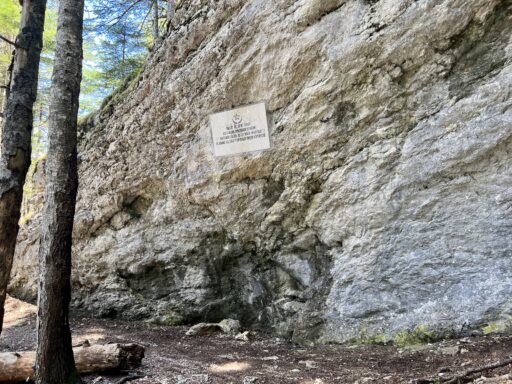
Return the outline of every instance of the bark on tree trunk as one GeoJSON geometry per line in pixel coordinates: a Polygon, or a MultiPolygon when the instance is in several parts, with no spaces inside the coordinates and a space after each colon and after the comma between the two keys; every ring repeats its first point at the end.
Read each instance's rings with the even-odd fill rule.
{"type": "Polygon", "coordinates": [[[167,23],[169,24],[174,16],[174,6],[175,0],[167,0],[167,23]]]}
{"type": "MultiPolygon", "coordinates": [[[[2,101],[2,111],[4,115],[7,108],[7,100],[9,99],[10,91],[12,80],[12,74],[14,66],[15,55],[15,51],[13,51],[10,64],[7,69],[6,71],[5,78],[5,83],[3,87],[4,91],[4,93],[2,101]]],[[[0,133],[4,129],[0,127],[0,133]]]]}
{"type": "Polygon", "coordinates": [[[43,217],[39,255],[40,262],[38,308],[38,342],[36,362],[36,384],[72,384],[81,382],[75,364],[71,343],[71,334],[69,324],[69,307],[71,292],[71,259],[72,231],[78,183],[77,168],[77,119],[82,68],[82,39],[84,0],[60,0],[59,4],[55,59],[52,80],[49,126],[49,141],[43,217]]]}
{"type": "Polygon", "coordinates": [[[158,20],[159,16],[158,5],[158,0],[152,0],[153,6],[152,4],[153,12],[153,35],[155,42],[156,42],[159,37],[159,24],[158,20]]]}
{"type": "MultiPolygon", "coordinates": [[[[144,347],[134,344],[109,344],[107,345],[96,345],[88,347],[82,347],[74,348],[73,351],[77,368],[80,373],[99,373],[103,372],[132,370],[140,366],[144,353],[144,347]]],[[[27,379],[34,380],[34,365],[36,356],[36,352],[29,352],[12,352],[0,353],[0,382],[25,382],[27,379]]]]}
{"type": "Polygon", "coordinates": [[[23,6],[20,27],[20,32],[16,40],[17,47],[14,58],[14,65],[12,71],[12,79],[4,113],[0,154],[0,334],[3,326],[4,309],[7,287],[11,270],[18,231],[18,224],[23,193],[23,187],[31,159],[31,134],[33,126],[33,105],[36,100],[39,64],[42,45],[46,0],[25,0],[23,6]]]}

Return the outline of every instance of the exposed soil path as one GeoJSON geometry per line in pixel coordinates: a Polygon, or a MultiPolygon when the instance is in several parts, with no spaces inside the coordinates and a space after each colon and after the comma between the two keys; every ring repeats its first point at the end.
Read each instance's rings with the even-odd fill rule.
{"type": "MultiPolygon", "coordinates": [[[[310,384],[353,383],[413,383],[416,379],[439,376],[440,371],[446,375],[452,375],[475,368],[506,360],[512,356],[512,337],[475,337],[401,349],[390,346],[367,346],[353,347],[331,346],[302,348],[292,345],[282,340],[259,336],[252,342],[241,342],[224,335],[185,337],[186,327],[167,327],[125,322],[74,317],[73,322],[74,345],[87,339],[90,343],[133,342],[146,346],[146,357],[137,374],[142,377],[128,382],[138,384],[230,384],[274,384],[287,383],[310,384]]],[[[7,301],[5,331],[0,340],[0,351],[18,351],[35,349],[35,307],[11,298],[7,301]]],[[[512,368],[510,365],[482,373],[495,379],[479,379],[474,383],[512,383],[512,368]]],[[[85,377],[87,383],[115,384],[125,376],[97,375],[85,377]]]]}

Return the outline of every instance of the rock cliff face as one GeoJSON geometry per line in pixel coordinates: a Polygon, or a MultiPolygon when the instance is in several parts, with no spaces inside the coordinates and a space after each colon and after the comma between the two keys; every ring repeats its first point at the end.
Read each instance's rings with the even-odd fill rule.
{"type": "MultiPolygon", "coordinates": [[[[298,341],[341,342],[353,339],[388,338],[417,327],[447,334],[510,322],[512,304],[512,2],[496,0],[192,0],[181,3],[167,37],[156,46],[143,72],[82,126],[79,151],[81,183],[75,229],[74,268],[74,306],[99,315],[170,323],[237,318],[246,326],[265,327],[298,341]],[[220,158],[213,157],[207,114],[265,99],[271,125],[272,149],[259,153],[220,158]]],[[[37,216],[21,232],[11,290],[21,296],[35,296],[37,216]]]]}

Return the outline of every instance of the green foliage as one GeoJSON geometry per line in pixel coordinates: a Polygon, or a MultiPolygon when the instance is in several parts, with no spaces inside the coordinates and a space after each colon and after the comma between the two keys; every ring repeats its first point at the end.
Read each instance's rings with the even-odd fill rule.
{"type": "Polygon", "coordinates": [[[350,341],[349,344],[360,345],[385,345],[389,344],[392,340],[388,337],[386,335],[382,334],[369,333],[367,328],[364,326],[360,328],[358,336],[350,341]]]}
{"type": "Polygon", "coordinates": [[[512,315],[507,318],[499,321],[488,323],[484,328],[483,326],[482,331],[485,335],[492,334],[503,334],[512,332],[512,315]]]}
{"type": "Polygon", "coordinates": [[[31,199],[38,194],[40,194],[44,191],[40,184],[38,187],[34,182],[33,178],[35,173],[39,166],[41,161],[46,159],[46,154],[36,159],[33,159],[29,168],[27,175],[26,181],[23,188],[23,200],[21,216],[19,221],[19,225],[21,226],[25,225],[31,221],[39,210],[37,203],[35,204],[31,199]]]}
{"type": "Polygon", "coordinates": [[[54,3],[50,1],[46,11],[45,22],[45,26],[43,38],[43,50],[41,54],[41,58],[39,70],[39,74],[38,93],[36,102],[33,108],[34,116],[34,123],[32,139],[32,158],[38,158],[46,153],[47,145],[47,135],[51,85],[51,77],[53,69],[53,59],[55,47],[55,40],[57,28],[57,10],[54,3]]]}
{"type": "MultiPolygon", "coordinates": [[[[39,74],[38,97],[33,109],[34,113],[34,126],[32,143],[33,149],[33,158],[37,158],[46,152],[46,139],[48,108],[50,96],[50,83],[52,68],[53,55],[57,25],[57,11],[54,3],[50,0],[47,8],[45,20],[45,28],[43,38],[43,50],[41,56],[41,60],[39,74]]],[[[1,0],[0,13],[0,34],[14,41],[18,32],[21,13],[21,8],[18,0],[1,0]]],[[[13,47],[4,42],[0,42],[0,83],[5,85],[6,81],[5,76],[12,57],[13,47]]],[[[0,106],[3,105],[4,92],[2,90],[0,98],[0,106]]]]}
{"type": "MultiPolygon", "coordinates": [[[[90,16],[86,21],[86,34],[93,47],[95,62],[94,67],[98,70],[104,85],[110,87],[111,91],[118,87],[125,78],[139,69],[144,62],[149,49],[153,43],[152,26],[154,22],[152,8],[155,0],[93,0],[90,4],[90,16]]],[[[157,1],[159,9],[159,24],[165,20],[164,12],[161,8],[165,5],[167,1],[161,0],[157,1]]]]}
{"type": "Polygon", "coordinates": [[[4,36],[13,37],[17,34],[18,30],[20,14],[21,8],[18,0],[0,0],[0,33],[4,36]]]}
{"type": "Polygon", "coordinates": [[[141,66],[147,53],[144,43],[140,41],[141,36],[133,26],[126,23],[120,23],[111,29],[106,39],[102,39],[98,50],[99,66],[102,70],[102,76],[109,86],[113,88],[117,87],[122,80],[135,71],[141,66]]]}
{"type": "Polygon", "coordinates": [[[502,324],[494,323],[489,323],[488,325],[482,328],[483,333],[486,335],[500,332],[500,328],[502,331],[502,326],[499,326],[502,324]]]}
{"type": "MultiPolygon", "coordinates": [[[[117,89],[125,90],[132,80],[137,77],[146,60],[147,55],[153,42],[152,30],[153,16],[151,9],[153,2],[148,0],[92,0],[87,3],[85,28],[83,73],[80,100],[80,115],[89,114],[100,107],[102,100],[110,94],[118,95],[122,92],[113,92],[117,89]]],[[[37,158],[46,152],[51,83],[57,26],[57,0],[48,0],[39,76],[38,97],[34,107],[33,158],[37,158]]],[[[0,0],[0,34],[14,41],[18,32],[21,10],[18,0],[0,0]]],[[[0,41],[0,84],[6,84],[5,73],[11,61],[13,49],[9,44],[0,41]]],[[[162,28],[165,21],[165,0],[159,0],[159,23],[162,28]]],[[[0,108],[3,104],[4,92],[0,90],[0,108]]]]}
{"type": "Polygon", "coordinates": [[[48,65],[53,65],[53,53],[55,49],[55,44],[57,29],[57,9],[49,3],[46,11],[45,20],[45,24],[43,38],[43,50],[41,58],[41,62],[48,65]]]}
{"type": "Polygon", "coordinates": [[[424,344],[433,342],[439,339],[439,335],[432,331],[425,325],[420,325],[411,332],[404,331],[397,334],[394,340],[394,344],[401,347],[412,345],[424,344]]]}
{"type": "Polygon", "coordinates": [[[403,347],[408,346],[425,344],[437,341],[442,337],[435,332],[430,330],[427,325],[419,325],[412,331],[403,331],[399,333],[392,339],[384,334],[372,334],[368,333],[367,329],[363,327],[360,331],[358,336],[350,341],[351,344],[360,345],[387,345],[392,343],[398,347],[403,347]]]}
{"type": "Polygon", "coordinates": [[[30,221],[35,215],[35,211],[29,211],[29,212],[20,217],[19,224],[21,226],[23,226],[30,222],[30,221]]]}
{"type": "Polygon", "coordinates": [[[164,312],[155,318],[154,317],[154,322],[159,325],[169,326],[173,326],[182,325],[184,322],[183,317],[178,314],[172,311],[164,311],[164,312]]]}
{"type": "Polygon", "coordinates": [[[37,158],[32,158],[31,164],[27,173],[26,180],[26,182],[24,186],[24,197],[25,199],[29,199],[34,196],[37,191],[35,187],[34,188],[33,178],[38,166],[41,161],[46,160],[47,156],[45,154],[37,158]]]}
{"type": "MultiPolygon", "coordinates": [[[[18,29],[21,9],[18,0],[0,0],[0,34],[14,42],[18,29]]],[[[4,85],[6,82],[6,77],[7,69],[11,62],[13,48],[14,47],[0,39],[0,85],[4,85]]],[[[0,91],[0,107],[3,107],[5,91],[2,88],[0,91]]]]}

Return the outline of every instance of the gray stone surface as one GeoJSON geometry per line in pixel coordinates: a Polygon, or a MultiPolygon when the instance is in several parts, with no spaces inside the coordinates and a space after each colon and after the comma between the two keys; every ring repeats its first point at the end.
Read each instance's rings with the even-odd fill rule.
{"type": "MultiPolygon", "coordinates": [[[[75,229],[74,268],[74,306],[97,315],[149,320],[166,324],[237,318],[244,327],[261,327],[298,341],[342,342],[356,338],[387,337],[418,328],[453,333],[506,321],[512,317],[512,83],[511,0],[331,0],[221,1],[190,0],[178,8],[171,33],[154,50],[144,71],[82,126],[79,151],[81,183],[75,229]],[[271,124],[272,149],[263,153],[222,158],[213,157],[207,115],[214,112],[263,100],[267,102],[271,124]]],[[[35,296],[37,226],[23,227],[10,290],[26,297],[35,296]]]]}
{"type": "Polygon", "coordinates": [[[198,323],[190,328],[186,333],[186,336],[199,336],[210,335],[216,333],[220,333],[222,330],[218,323],[198,323]]]}
{"type": "Polygon", "coordinates": [[[224,334],[225,333],[231,335],[235,335],[239,333],[241,329],[241,325],[239,321],[238,320],[230,319],[224,319],[218,324],[224,334]]]}

